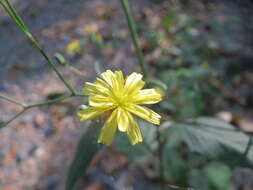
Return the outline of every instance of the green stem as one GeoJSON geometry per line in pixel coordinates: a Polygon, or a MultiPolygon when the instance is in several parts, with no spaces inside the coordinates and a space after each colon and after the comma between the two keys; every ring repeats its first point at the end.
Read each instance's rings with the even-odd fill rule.
{"type": "Polygon", "coordinates": [[[65,59],[61,54],[57,53],[54,55],[55,60],[61,65],[63,65],[68,69],[78,75],[85,77],[85,74],[80,71],[73,66],[67,62],[66,61],[65,59]]]}
{"type": "Polygon", "coordinates": [[[147,73],[144,62],[144,57],[141,49],[138,43],[137,36],[136,26],[132,15],[130,10],[128,0],[120,0],[124,13],[126,17],[132,40],[133,43],[135,48],[138,59],[138,62],[140,66],[142,73],[145,79],[147,77],[147,73]]]}
{"type": "Polygon", "coordinates": [[[67,82],[58,70],[55,65],[54,65],[46,54],[44,50],[41,47],[35,40],[34,43],[35,47],[37,47],[40,52],[46,60],[47,62],[57,75],[62,81],[72,94],[75,95],[77,94],[76,90],[74,89],[72,85],[67,82]]]}
{"type": "Polygon", "coordinates": [[[156,139],[158,143],[158,156],[159,172],[159,176],[160,190],[164,190],[165,189],[164,178],[165,180],[164,176],[163,161],[163,144],[160,131],[159,128],[159,126],[157,126],[156,129],[156,139]]]}
{"type": "Polygon", "coordinates": [[[17,13],[15,9],[12,5],[9,0],[5,0],[6,3],[10,11],[10,13],[11,11],[13,15],[22,28],[28,32],[28,30],[25,25],[23,21],[19,15],[17,13]]]}
{"type": "Polygon", "coordinates": [[[23,114],[26,110],[27,109],[24,109],[17,114],[7,121],[1,124],[0,125],[0,129],[4,128],[5,127],[10,123],[16,119],[23,114]]]}
{"type": "Polygon", "coordinates": [[[55,66],[49,58],[39,43],[33,36],[25,25],[23,21],[15,9],[8,0],[5,0],[6,3],[0,1],[0,3],[13,20],[15,21],[18,26],[24,33],[32,43],[42,55],[46,60],[49,65],[54,71],[60,79],[65,85],[73,95],[77,94],[76,90],[67,82],[55,66]]]}
{"type": "Polygon", "coordinates": [[[13,99],[3,95],[0,95],[0,98],[15,104],[21,106],[21,107],[25,107],[25,104],[24,104],[13,99]]]}
{"type": "Polygon", "coordinates": [[[69,95],[67,95],[51,100],[50,100],[40,103],[29,105],[27,106],[21,103],[16,101],[16,100],[11,99],[4,96],[0,95],[0,98],[4,99],[10,102],[14,103],[23,107],[23,110],[17,114],[7,121],[0,125],[0,129],[5,127],[10,123],[20,116],[21,115],[27,111],[32,108],[39,107],[51,104],[57,103],[70,98],[75,97],[87,97],[78,93],[74,95],[73,94],[69,95]]]}
{"type": "Polygon", "coordinates": [[[66,96],[62,96],[58,98],[51,100],[46,101],[41,103],[34,104],[26,106],[25,109],[28,109],[36,107],[40,107],[42,106],[51,104],[59,102],[70,98],[74,96],[72,95],[64,95],[66,96]]]}
{"type": "MultiPolygon", "coordinates": [[[[82,95],[79,94],[75,95],[69,95],[63,96],[53,100],[46,101],[41,103],[29,105],[28,106],[22,105],[23,109],[22,111],[17,114],[7,121],[0,125],[0,129],[5,127],[20,116],[21,115],[30,109],[35,107],[39,107],[55,103],[60,102],[67,99],[71,98],[75,96],[84,96],[82,95]]],[[[12,100],[11,100],[12,103],[17,102],[12,100]]],[[[18,105],[21,105],[18,103],[17,101],[18,105]]],[[[4,98],[5,100],[5,97],[4,98]]]]}
{"type": "Polygon", "coordinates": [[[253,136],[250,136],[249,139],[248,143],[243,155],[244,155],[246,158],[248,154],[253,143],[253,136]]]}

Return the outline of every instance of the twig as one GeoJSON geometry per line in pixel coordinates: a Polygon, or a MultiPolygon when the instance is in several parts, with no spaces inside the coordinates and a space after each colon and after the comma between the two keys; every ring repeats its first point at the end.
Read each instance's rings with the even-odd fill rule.
{"type": "Polygon", "coordinates": [[[25,25],[23,21],[15,9],[12,5],[9,0],[5,0],[5,4],[3,1],[0,1],[0,3],[2,6],[13,20],[15,21],[18,26],[24,33],[32,43],[42,55],[45,59],[49,65],[54,71],[56,74],[65,85],[68,89],[73,95],[77,94],[76,90],[67,82],[58,70],[50,59],[45,52],[42,47],[39,43],[33,36],[29,31],[29,30],[25,25]]]}
{"type": "Polygon", "coordinates": [[[164,176],[163,161],[163,143],[161,137],[160,131],[159,129],[159,125],[156,129],[156,140],[158,143],[158,160],[159,164],[158,162],[159,166],[159,176],[160,190],[164,190],[165,189],[164,178],[165,180],[164,176]]]}
{"type": "Polygon", "coordinates": [[[0,95],[0,98],[20,106],[24,109],[18,113],[7,121],[1,124],[0,128],[3,128],[16,119],[21,115],[31,108],[38,107],[55,103],[59,102],[72,97],[79,96],[85,96],[83,95],[78,93],[74,87],[68,82],[58,70],[56,67],[47,55],[40,44],[39,43],[33,36],[29,31],[29,30],[25,25],[22,19],[18,14],[16,10],[12,5],[9,0],[0,0],[0,4],[9,15],[15,22],[17,25],[24,33],[32,43],[45,59],[49,65],[71,93],[70,95],[66,95],[53,100],[49,100],[44,102],[30,105],[26,105],[18,101],[3,95],[0,95]]]}
{"type": "Polygon", "coordinates": [[[132,41],[134,45],[138,59],[138,62],[140,66],[142,73],[145,79],[147,77],[147,73],[144,62],[144,57],[141,49],[138,43],[137,39],[137,35],[136,26],[132,15],[130,10],[128,0],[120,0],[124,13],[126,17],[127,21],[131,36],[132,41]]]}
{"type": "Polygon", "coordinates": [[[64,66],[68,69],[76,74],[81,76],[83,77],[86,75],[80,71],[66,61],[65,59],[61,54],[57,53],[55,54],[54,55],[55,60],[59,63],[59,64],[64,66]]]}
{"type": "Polygon", "coordinates": [[[0,123],[0,129],[4,128],[5,127],[10,123],[16,119],[23,114],[26,110],[27,109],[24,109],[18,113],[7,121],[2,123],[1,125],[0,123]]]}
{"type": "Polygon", "coordinates": [[[250,135],[249,140],[247,146],[243,154],[245,158],[246,157],[247,157],[248,154],[252,145],[253,141],[253,137],[251,136],[250,135]]]}
{"type": "Polygon", "coordinates": [[[70,98],[80,96],[84,96],[80,94],[73,95],[71,94],[72,95],[67,95],[51,100],[46,101],[41,103],[34,104],[26,106],[24,105],[22,106],[23,108],[24,109],[17,114],[11,118],[7,121],[3,123],[0,125],[0,129],[4,128],[5,127],[20,116],[27,111],[33,108],[38,107],[39,107],[55,103],[57,103],[70,98]]]}
{"type": "Polygon", "coordinates": [[[0,98],[12,103],[13,103],[22,107],[25,107],[26,105],[18,101],[8,97],[0,94],[0,98]]]}

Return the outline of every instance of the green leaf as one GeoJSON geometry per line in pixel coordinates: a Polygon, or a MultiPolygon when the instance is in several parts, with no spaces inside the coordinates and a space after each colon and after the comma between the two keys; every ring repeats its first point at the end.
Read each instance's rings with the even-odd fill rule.
{"type": "Polygon", "coordinates": [[[147,78],[146,81],[148,83],[156,85],[164,89],[165,90],[169,89],[168,88],[166,84],[162,81],[156,78],[149,77],[151,78],[147,78]]]}
{"type": "Polygon", "coordinates": [[[62,92],[52,92],[46,96],[47,100],[54,100],[62,97],[66,95],[67,94],[65,94],[62,92]]]}
{"type": "Polygon", "coordinates": [[[178,123],[174,124],[172,128],[181,134],[183,140],[187,143],[189,147],[192,151],[205,154],[213,158],[224,159],[229,163],[233,165],[237,164],[238,165],[248,165],[252,166],[253,162],[253,149],[251,148],[248,153],[247,158],[243,155],[246,149],[249,140],[249,136],[243,133],[238,131],[231,125],[222,121],[215,119],[206,117],[202,117],[197,119],[193,122],[183,123],[178,123]]]}
{"type": "Polygon", "coordinates": [[[230,189],[231,176],[232,176],[231,170],[228,166],[221,163],[210,163],[212,164],[207,164],[209,165],[205,168],[205,172],[210,185],[213,189],[222,190],[226,190],[230,189]]]}
{"type": "Polygon", "coordinates": [[[65,66],[66,64],[67,66],[67,63],[65,59],[62,54],[58,53],[55,53],[54,56],[58,63],[65,66]]]}
{"type": "Polygon", "coordinates": [[[85,172],[89,165],[93,157],[99,150],[101,146],[101,145],[97,143],[97,139],[100,128],[95,126],[90,126],[83,136],[79,140],[74,159],[72,162],[68,171],[67,182],[66,180],[65,190],[72,190],[80,176],[85,172]]]}

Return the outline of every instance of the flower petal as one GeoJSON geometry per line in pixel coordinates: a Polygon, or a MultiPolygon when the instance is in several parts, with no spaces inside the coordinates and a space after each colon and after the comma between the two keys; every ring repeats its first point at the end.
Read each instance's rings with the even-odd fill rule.
{"type": "Polygon", "coordinates": [[[127,134],[130,141],[132,145],[134,145],[138,143],[143,141],[142,135],[139,127],[137,122],[136,121],[131,115],[132,114],[128,113],[128,116],[130,123],[129,127],[127,129],[127,134]]]}
{"type": "Polygon", "coordinates": [[[135,73],[133,73],[127,77],[124,88],[125,92],[129,95],[134,93],[135,92],[140,91],[138,90],[142,89],[145,84],[145,83],[142,79],[143,76],[140,74],[133,72],[135,73]]]}
{"type": "Polygon", "coordinates": [[[78,116],[80,117],[80,121],[83,122],[87,120],[92,119],[97,116],[101,114],[107,110],[105,109],[97,108],[93,107],[89,107],[86,109],[82,110],[78,112],[78,116]]]}
{"type": "Polygon", "coordinates": [[[120,131],[125,132],[126,132],[128,127],[129,127],[129,120],[128,116],[127,111],[121,108],[118,108],[117,111],[117,117],[118,127],[120,131]]]}
{"type": "Polygon", "coordinates": [[[131,105],[125,108],[128,110],[128,111],[134,114],[143,119],[155,124],[159,125],[160,123],[161,116],[155,112],[150,109],[146,107],[132,104],[133,105],[131,105]]]}
{"type": "Polygon", "coordinates": [[[110,70],[106,70],[108,71],[102,73],[101,76],[110,86],[110,87],[114,88],[116,84],[115,78],[115,74],[110,70]]]}
{"type": "Polygon", "coordinates": [[[90,96],[99,94],[108,96],[110,93],[110,87],[106,82],[99,78],[98,77],[94,83],[86,82],[84,87],[82,91],[83,91],[84,95],[86,95],[90,96]]]}
{"type": "Polygon", "coordinates": [[[162,97],[162,96],[157,90],[153,89],[146,89],[138,91],[136,95],[133,98],[133,103],[136,104],[154,104],[160,101],[161,101],[162,97]]]}
{"type": "Polygon", "coordinates": [[[118,89],[119,90],[123,90],[125,82],[125,81],[122,71],[115,71],[115,75],[117,83],[118,89]]]}
{"type": "Polygon", "coordinates": [[[115,134],[117,127],[117,110],[114,110],[102,128],[98,139],[98,143],[102,143],[108,145],[108,146],[112,144],[113,140],[113,138],[115,134]]]}
{"type": "Polygon", "coordinates": [[[113,107],[114,104],[112,99],[111,97],[107,97],[102,95],[94,95],[89,97],[89,101],[88,101],[90,106],[103,108],[107,109],[105,108],[113,107]]]}

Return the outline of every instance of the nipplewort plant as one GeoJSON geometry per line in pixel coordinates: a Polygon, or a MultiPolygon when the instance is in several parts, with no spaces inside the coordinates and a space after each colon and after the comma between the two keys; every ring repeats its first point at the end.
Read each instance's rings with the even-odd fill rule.
{"type": "MultiPolygon", "coordinates": [[[[104,116],[104,125],[100,128],[97,127],[100,123],[93,122],[84,135],[80,138],[74,158],[69,168],[65,189],[72,190],[78,180],[87,169],[92,159],[99,151],[103,150],[100,144],[111,145],[117,130],[127,133],[128,140],[120,133],[115,139],[115,145],[116,150],[125,155],[131,160],[133,164],[152,160],[154,166],[159,189],[177,189],[188,190],[192,188],[186,188],[170,185],[171,181],[168,180],[173,170],[178,166],[183,172],[188,166],[180,160],[178,153],[173,149],[183,144],[187,144],[187,148],[192,152],[201,154],[213,159],[222,160],[225,156],[230,158],[224,161],[228,162],[232,165],[239,165],[252,167],[253,163],[252,136],[252,132],[236,129],[231,125],[216,119],[208,117],[203,117],[189,118],[181,120],[177,118],[172,118],[166,121],[167,117],[163,119],[160,126],[161,117],[167,113],[159,114],[147,107],[142,106],[142,104],[157,104],[163,99],[166,101],[170,101],[167,96],[168,85],[159,79],[150,77],[144,61],[144,57],[137,38],[137,31],[133,16],[131,13],[128,0],[119,0],[126,19],[136,54],[141,73],[134,72],[125,78],[122,71],[111,71],[110,69],[101,72],[95,82],[86,82],[83,89],[82,93],[78,92],[76,88],[66,80],[55,65],[53,60],[47,54],[41,45],[31,33],[9,0],[0,0],[0,4],[9,16],[23,32],[32,44],[45,59],[48,65],[67,88],[68,93],[57,98],[34,104],[29,105],[0,94],[0,98],[14,104],[19,106],[23,109],[11,118],[0,125],[0,128],[4,128],[23,114],[30,109],[60,102],[71,98],[88,96],[88,106],[83,105],[80,110],[76,110],[78,116],[81,122],[92,119],[100,115],[104,116]],[[158,86],[160,88],[153,88],[143,89],[145,82],[149,85],[158,86]],[[177,158],[178,163],[171,163],[172,157],[177,158]],[[138,121],[135,116],[147,121],[138,121]]],[[[213,179],[217,171],[213,168],[220,165],[224,175],[224,179],[228,180],[229,170],[226,166],[215,163],[205,168],[204,173],[212,179],[212,185],[224,188],[227,184],[221,184],[213,179]]],[[[57,53],[54,58],[59,64],[67,66],[71,70],[76,73],[82,75],[82,73],[67,63],[61,55],[57,53]]],[[[73,52],[79,46],[79,42],[75,41],[68,49],[73,52]]],[[[190,153],[186,156],[193,157],[190,153]]],[[[158,111],[162,110],[157,106],[158,111]]],[[[196,172],[191,174],[196,176],[196,172]]]]}

